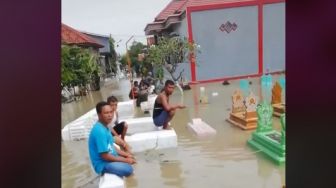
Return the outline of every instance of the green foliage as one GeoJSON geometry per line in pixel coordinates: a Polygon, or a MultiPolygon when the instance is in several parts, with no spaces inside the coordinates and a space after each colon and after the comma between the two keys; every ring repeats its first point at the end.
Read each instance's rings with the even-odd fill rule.
{"type": "MultiPolygon", "coordinates": [[[[143,62],[139,62],[138,59],[138,54],[143,53],[143,52],[146,47],[146,45],[145,45],[140,42],[134,41],[130,47],[128,51],[131,62],[131,68],[136,71],[137,74],[139,74],[143,68],[143,62]]],[[[121,61],[120,59],[121,64],[123,67],[127,67],[128,65],[127,57],[125,53],[124,55],[121,56],[121,61]]]]}
{"type": "Polygon", "coordinates": [[[131,66],[133,70],[134,69],[137,74],[139,74],[141,69],[142,62],[139,62],[138,59],[138,54],[144,53],[143,52],[143,51],[146,47],[146,45],[145,45],[140,42],[134,41],[130,47],[129,52],[129,54],[132,64],[131,66]]]}
{"type": "Polygon", "coordinates": [[[120,60],[121,66],[122,68],[123,66],[123,68],[128,66],[128,64],[126,54],[122,55],[120,60]]]}
{"type": "Polygon", "coordinates": [[[152,62],[154,66],[158,71],[155,75],[159,79],[163,79],[163,68],[165,68],[170,74],[173,80],[176,81],[180,79],[182,75],[183,69],[176,78],[174,74],[178,64],[183,62],[187,60],[192,54],[195,58],[198,52],[200,53],[198,45],[194,43],[190,43],[186,38],[182,38],[174,37],[175,38],[160,37],[157,45],[152,45],[148,50],[147,61],[152,62]]]}
{"type": "Polygon", "coordinates": [[[93,80],[93,77],[97,75],[100,71],[99,67],[97,63],[97,56],[92,54],[88,49],[84,49],[76,46],[71,46],[63,45],[61,52],[61,82],[62,88],[64,87],[85,86],[93,80]]]}
{"type": "Polygon", "coordinates": [[[117,54],[115,48],[115,41],[110,34],[109,41],[110,55],[111,59],[110,66],[116,73],[117,68],[115,67],[117,67],[116,62],[117,58],[117,54]]]}

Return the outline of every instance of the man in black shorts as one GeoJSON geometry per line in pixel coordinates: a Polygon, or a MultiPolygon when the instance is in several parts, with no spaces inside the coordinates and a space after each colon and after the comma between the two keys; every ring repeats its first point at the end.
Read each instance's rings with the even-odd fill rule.
{"type": "Polygon", "coordinates": [[[128,125],[125,121],[121,122],[118,121],[118,114],[117,109],[118,101],[116,97],[115,96],[111,96],[107,98],[107,102],[112,108],[113,113],[113,117],[111,123],[107,125],[111,131],[112,134],[116,140],[116,143],[121,143],[121,145],[125,150],[129,151],[127,143],[125,141],[125,136],[127,131],[128,125]]]}
{"type": "Polygon", "coordinates": [[[157,97],[154,104],[153,115],[153,121],[156,126],[163,126],[163,129],[169,129],[168,124],[170,120],[174,117],[176,109],[182,109],[186,107],[185,105],[179,104],[169,104],[169,97],[173,92],[175,88],[175,83],[171,80],[167,80],[165,83],[164,88],[161,92],[157,97]]]}

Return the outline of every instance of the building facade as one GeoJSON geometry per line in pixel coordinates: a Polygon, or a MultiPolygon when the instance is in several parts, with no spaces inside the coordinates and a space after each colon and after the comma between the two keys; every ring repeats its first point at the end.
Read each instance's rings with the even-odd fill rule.
{"type": "Polygon", "coordinates": [[[259,76],[267,72],[280,72],[285,71],[285,1],[281,0],[264,0],[242,1],[208,0],[201,1],[199,0],[173,0],[159,14],[152,23],[147,24],[145,31],[146,35],[156,38],[159,36],[168,36],[177,35],[181,37],[186,37],[190,40],[200,45],[201,53],[196,56],[196,63],[181,63],[179,68],[184,70],[185,75],[187,79],[193,82],[208,82],[247,77],[250,76],[259,76]]]}

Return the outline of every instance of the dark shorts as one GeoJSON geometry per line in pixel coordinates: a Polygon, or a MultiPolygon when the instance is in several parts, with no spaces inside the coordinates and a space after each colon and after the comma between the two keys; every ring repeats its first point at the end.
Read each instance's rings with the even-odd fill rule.
{"type": "Polygon", "coordinates": [[[163,125],[168,118],[169,116],[168,112],[163,110],[159,115],[154,118],[153,117],[153,121],[155,125],[156,126],[163,126],[163,125]]]}
{"type": "Polygon", "coordinates": [[[125,121],[121,122],[115,125],[113,128],[117,133],[119,135],[121,135],[123,131],[125,128],[125,122],[123,122],[125,121]]]}

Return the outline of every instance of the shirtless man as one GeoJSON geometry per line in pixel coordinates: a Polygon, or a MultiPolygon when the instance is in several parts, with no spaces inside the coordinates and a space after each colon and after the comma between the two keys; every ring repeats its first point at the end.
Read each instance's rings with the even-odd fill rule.
{"type": "Polygon", "coordinates": [[[157,126],[163,126],[163,129],[168,129],[168,124],[174,116],[175,114],[175,110],[177,109],[181,109],[185,108],[185,106],[180,104],[169,104],[169,96],[173,93],[175,86],[174,82],[171,80],[167,80],[165,83],[164,88],[161,92],[156,99],[154,104],[153,117],[154,124],[157,126]]]}

